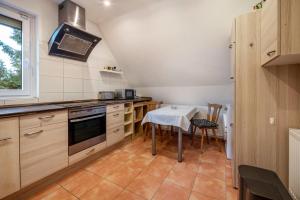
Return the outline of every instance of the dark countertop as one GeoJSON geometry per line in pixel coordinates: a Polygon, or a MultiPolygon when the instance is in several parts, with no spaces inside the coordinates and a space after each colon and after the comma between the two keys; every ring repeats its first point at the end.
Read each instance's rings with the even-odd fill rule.
{"type": "Polygon", "coordinates": [[[73,101],[59,102],[43,103],[31,104],[15,105],[1,106],[0,109],[0,118],[25,115],[27,114],[34,113],[49,111],[53,111],[60,110],[77,107],[81,104],[87,105],[91,104],[92,105],[106,105],[123,103],[130,102],[134,102],[134,103],[147,101],[151,101],[153,99],[150,97],[142,97],[138,98],[129,100],[122,100],[118,99],[114,100],[91,100],[73,101]]]}

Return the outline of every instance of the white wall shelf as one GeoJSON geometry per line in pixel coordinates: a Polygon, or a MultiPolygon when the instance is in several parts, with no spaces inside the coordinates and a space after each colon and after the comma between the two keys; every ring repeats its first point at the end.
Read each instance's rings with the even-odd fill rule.
{"type": "Polygon", "coordinates": [[[117,71],[102,69],[104,70],[100,70],[100,72],[110,73],[117,74],[123,74],[123,72],[121,71],[117,71]]]}

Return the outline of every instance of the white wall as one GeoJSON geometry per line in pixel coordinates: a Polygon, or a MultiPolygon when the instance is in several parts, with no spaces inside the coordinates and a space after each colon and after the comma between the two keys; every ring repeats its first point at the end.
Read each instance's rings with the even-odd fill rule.
{"type": "Polygon", "coordinates": [[[123,66],[131,85],[135,87],[141,95],[151,96],[158,100],[162,100],[167,103],[192,104],[205,105],[209,102],[224,103],[230,103],[233,95],[230,77],[230,58],[228,46],[231,32],[231,28],[234,18],[242,13],[250,11],[257,0],[246,1],[244,0],[229,0],[225,1],[215,0],[163,0],[161,1],[152,1],[151,5],[144,6],[109,20],[99,22],[99,25],[113,52],[120,64],[123,66]]]}
{"type": "MultiPolygon", "coordinates": [[[[99,70],[105,66],[118,66],[118,64],[107,45],[105,40],[102,40],[93,51],[89,58],[87,63],[80,62],[51,56],[48,56],[48,41],[58,24],[58,10],[57,5],[54,1],[48,0],[10,0],[4,2],[22,9],[37,16],[38,23],[39,47],[39,98],[33,99],[11,100],[2,101],[0,104],[16,104],[31,103],[55,101],[71,100],[92,99],[97,98],[97,94],[99,90],[113,90],[117,88],[122,88],[127,86],[127,81],[125,77],[117,75],[105,74],[100,74],[99,70]]],[[[87,21],[87,31],[92,33],[101,37],[101,33],[98,28],[98,26],[90,21],[87,21]]]]}
{"type": "Polygon", "coordinates": [[[163,103],[170,104],[188,104],[205,106],[209,103],[229,104],[232,102],[233,92],[233,87],[232,83],[227,85],[209,86],[180,87],[140,87],[136,88],[137,90],[137,94],[141,96],[150,96],[159,101],[163,101],[163,103]]]}

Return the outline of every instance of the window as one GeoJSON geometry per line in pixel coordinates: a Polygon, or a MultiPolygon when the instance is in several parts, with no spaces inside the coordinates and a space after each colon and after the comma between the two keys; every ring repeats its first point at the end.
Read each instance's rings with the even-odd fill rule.
{"type": "Polygon", "coordinates": [[[36,96],[36,51],[35,18],[30,15],[0,4],[0,98],[15,97],[31,97],[36,96]]]}

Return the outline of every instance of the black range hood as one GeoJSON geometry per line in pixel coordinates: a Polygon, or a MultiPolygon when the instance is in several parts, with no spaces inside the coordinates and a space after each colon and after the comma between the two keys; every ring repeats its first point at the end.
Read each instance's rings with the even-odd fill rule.
{"type": "Polygon", "coordinates": [[[102,39],[98,37],[85,31],[85,9],[76,4],[69,0],[67,0],[59,5],[59,27],[55,31],[51,37],[48,43],[48,47],[49,55],[57,56],[76,60],[86,62],[90,54],[94,48],[102,39]]]}

